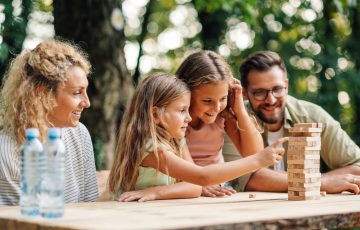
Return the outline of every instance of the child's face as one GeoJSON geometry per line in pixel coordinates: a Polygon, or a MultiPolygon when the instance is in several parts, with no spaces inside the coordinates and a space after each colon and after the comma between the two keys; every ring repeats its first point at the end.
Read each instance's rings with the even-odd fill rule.
{"type": "Polygon", "coordinates": [[[221,81],[217,83],[203,85],[198,87],[192,91],[191,96],[191,102],[190,113],[193,120],[191,126],[192,124],[197,125],[200,121],[205,124],[209,124],[214,123],[216,119],[218,114],[224,110],[227,105],[227,101],[229,86],[227,81],[221,81]]]}
{"type": "Polygon", "coordinates": [[[184,137],[188,126],[188,124],[191,120],[191,118],[189,114],[190,98],[190,93],[186,93],[175,100],[173,101],[165,107],[165,109],[161,114],[161,125],[168,131],[172,138],[176,138],[179,139],[184,137]]]}

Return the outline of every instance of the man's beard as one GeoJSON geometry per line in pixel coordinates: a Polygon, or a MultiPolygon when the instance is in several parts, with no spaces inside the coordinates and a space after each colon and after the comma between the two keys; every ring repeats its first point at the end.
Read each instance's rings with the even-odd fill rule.
{"type": "MultiPolygon", "coordinates": [[[[261,106],[256,112],[254,109],[251,103],[250,104],[252,108],[252,109],[258,118],[264,122],[265,123],[270,124],[274,124],[282,122],[284,118],[284,115],[285,113],[283,108],[282,111],[279,115],[280,116],[268,118],[261,112],[261,106]]],[[[278,104],[275,106],[279,106],[278,104]]],[[[264,105],[263,107],[265,107],[264,105]]]]}

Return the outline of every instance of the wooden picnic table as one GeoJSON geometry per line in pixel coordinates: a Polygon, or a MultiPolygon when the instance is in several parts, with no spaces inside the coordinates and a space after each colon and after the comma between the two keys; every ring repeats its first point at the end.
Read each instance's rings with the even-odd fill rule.
{"type": "Polygon", "coordinates": [[[113,201],[70,204],[66,205],[64,218],[50,220],[39,217],[30,218],[21,216],[17,206],[0,208],[0,229],[80,229],[210,229],[272,229],[283,228],[292,229],[300,227],[316,229],[360,226],[360,195],[345,194],[327,195],[319,200],[301,201],[287,201],[287,193],[273,193],[249,192],[239,193],[229,197],[215,198],[202,197],[193,199],[164,200],[141,203],[136,202],[122,203],[113,201]],[[249,194],[255,194],[256,198],[249,198],[249,194]]]}

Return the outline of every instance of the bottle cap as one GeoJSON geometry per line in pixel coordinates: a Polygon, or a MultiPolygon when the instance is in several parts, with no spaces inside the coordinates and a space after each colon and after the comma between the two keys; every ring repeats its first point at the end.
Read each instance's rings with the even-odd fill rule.
{"type": "Polygon", "coordinates": [[[25,134],[26,138],[35,138],[39,137],[39,130],[36,128],[27,128],[25,134]]]}
{"type": "Polygon", "coordinates": [[[56,139],[60,137],[60,129],[58,128],[48,128],[48,139],[56,139]]]}

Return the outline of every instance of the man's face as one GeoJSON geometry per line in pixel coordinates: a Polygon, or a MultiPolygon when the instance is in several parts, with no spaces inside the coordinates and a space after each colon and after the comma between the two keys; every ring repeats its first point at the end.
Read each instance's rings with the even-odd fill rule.
{"type": "Polygon", "coordinates": [[[248,85],[246,89],[244,89],[244,95],[249,101],[254,112],[260,119],[266,123],[271,124],[279,124],[283,121],[285,104],[286,100],[286,96],[288,92],[288,80],[283,70],[278,66],[273,66],[270,70],[266,71],[261,71],[251,70],[248,75],[248,85]]]}

